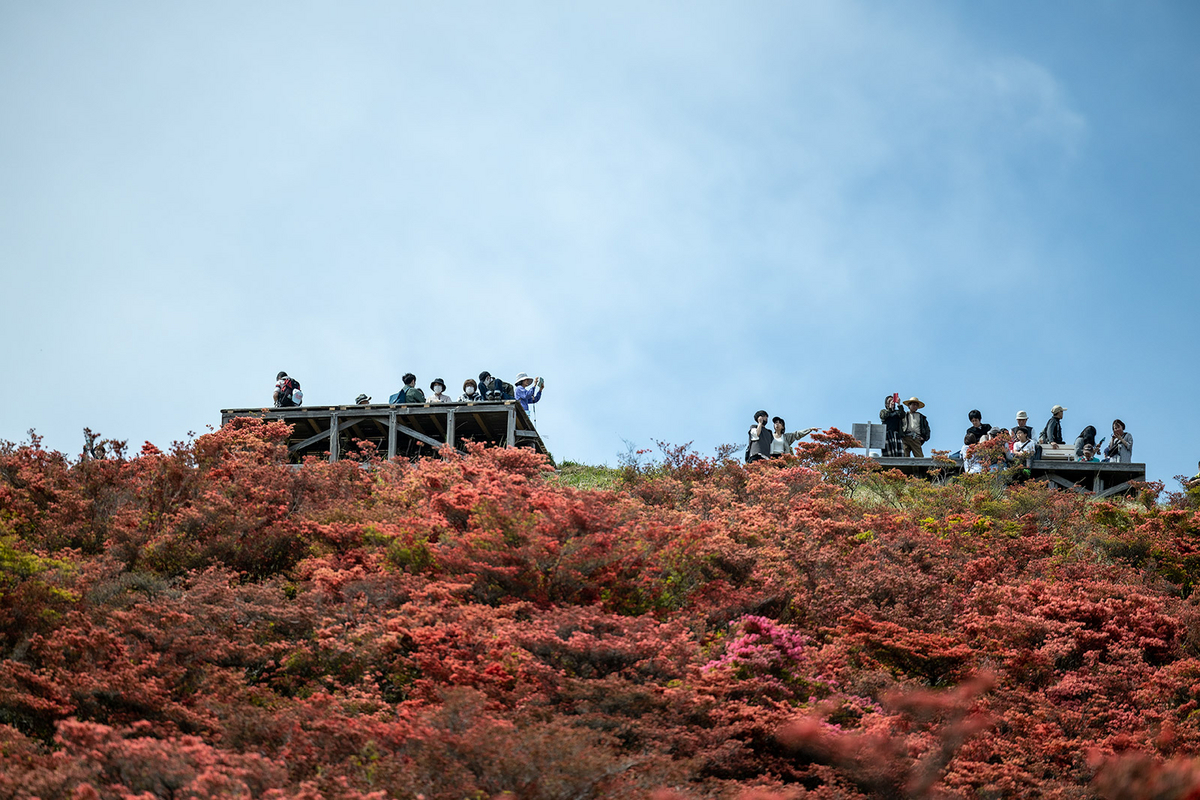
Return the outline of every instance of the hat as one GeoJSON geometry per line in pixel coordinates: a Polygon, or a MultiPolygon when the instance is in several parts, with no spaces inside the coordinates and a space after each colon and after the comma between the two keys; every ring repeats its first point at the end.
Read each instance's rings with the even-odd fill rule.
{"type": "Polygon", "coordinates": [[[431,391],[436,384],[441,384],[443,391],[446,387],[444,380],[440,378],[435,378],[430,385],[431,391]]]}
{"type": "Polygon", "coordinates": [[[918,409],[922,408],[926,405],[917,398],[915,396],[904,402],[905,405],[911,405],[915,404],[918,409]]]}
{"type": "Polygon", "coordinates": [[[1021,420],[1028,420],[1028,414],[1023,410],[1019,410],[1016,415],[1016,419],[1021,420]]]}
{"type": "Polygon", "coordinates": [[[519,385],[522,381],[530,379],[530,376],[523,372],[519,372],[514,380],[514,384],[519,385]]]}
{"type": "Polygon", "coordinates": [[[1052,415],[1060,412],[1064,412],[1068,409],[1060,405],[1054,405],[1051,410],[1052,415]]]}
{"type": "Polygon", "coordinates": [[[355,402],[357,404],[370,404],[371,398],[364,393],[357,395],[355,402]]]}

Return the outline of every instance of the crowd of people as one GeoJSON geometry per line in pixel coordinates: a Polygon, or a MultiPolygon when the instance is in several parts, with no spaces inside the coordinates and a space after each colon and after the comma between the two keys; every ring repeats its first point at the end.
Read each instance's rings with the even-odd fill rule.
{"type": "MultiPolygon", "coordinates": [[[[1004,466],[1043,459],[1048,451],[1055,451],[1055,456],[1079,462],[1133,463],[1133,437],[1121,419],[1113,420],[1111,437],[1105,436],[1097,440],[1097,428],[1091,425],[1084,427],[1072,444],[1068,444],[1063,433],[1063,419],[1067,408],[1055,404],[1046,423],[1037,435],[1028,423],[1029,415],[1024,411],[1018,411],[1011,429],[984,424],[980,410],[972,410],[967,414],[970,427],[966,430],[961,449],[951,453],[951,458],[959,462],[967,472],[978,472],[996,465],[1002,458],[1004,466]]],[[[925,458],[924,447],[931,439],[931,428],[927,417],[921,410],[926,406],[916,395],[902,402],[897,392],[885,397],[879,417],[885,428],[882,456],[925,458]]],[[[755,413],[755,422],[750,428],[745,458],[748,462],[780,456],[790,452],[794,443],[817,428],[788,433],[784,420],[761,410],[755,413]]]]}
{"type": "MultiPolygon", "coordinates": [[[[519,373],[513,383],[508,383],[484,371],[479,374],[478,379],[468,378],[464,381],[461,393],[456,401],[451,395],[446,393],[447,386],[443,378],[435,378],[429,385],[430,395],[417,386],[417,378],[412,372],[402,376],[402,389],[389,396],[388,404],[419,404],[457,402],[517,401],[526,412],[531,405],[541,401],[545,381],[540,377],[532,377],[523,372],[519,373]]],[[[282,370],[277,375],[273,398],[274,406],[278,408],[296,407],[303,403],[303,395],[299,382],[282,370]]],[[[354,402],[359,405],[370,405],[373,399],[364,393],[358,395],[354,402]]]]}
{"type": "MultiPolygon", "coordinates": [[[[1133,437],[1121,419],[1113,420],[1111,438],[1103,437],[1097,442],[1097,429],[1092,425],[1085,426],[1070,446],[1064,438],[1062,424],[1066,408],[1057,404],[1052,407],[1050,416],[1040,433],[1035,437],[1026,411],[1017,412],[1014,427],[1006,428],[985,424],[979,409],[968,412],[970,426],[965,433],[962,448],[951,455],[969,472],[980,472],[989,460],[974,446],[987,442],[1001,442],[999,450],[994,446],[985,449],[990,453],[1003,452],[1007,464],[1042,459],[1047,450],[1060,451],[1069,459],[1081,462],[1133,463],[1133,437]]],[[[883,457],[924,457],[923,446],[931,437],[927,418],[919,411],[925,405],[915,396],[901,404],[897,393],[886,397],[879,416],[886,429],[883,457]]]]}

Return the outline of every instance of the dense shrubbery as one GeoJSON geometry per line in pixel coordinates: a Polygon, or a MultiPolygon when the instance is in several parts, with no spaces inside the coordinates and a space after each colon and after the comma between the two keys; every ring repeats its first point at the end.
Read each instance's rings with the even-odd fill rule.
{"type": "Polygon", "coordinates": [[[657,465],[628,464],[578,490],[528,450],[490,450],[418,463],[285,464],[283,424],[243,420],[165,453],[147,445],[135,458],[109,443],[109,458],[67,459],[32,442],[0,450],[0,798],[223,797],[311,798],[618,797],[1058,797],[1198,797],[1200,788],[1200,617],[1192,590],[1200,570],[1198,499],[1146,487],[1136,502],[1102,502],[1032,484],[1003,489],[992,475],[966,476],[942,487],[872,470],[835,430],[801,446],[799,456],[752,467],[668,447],[657,465]]]}

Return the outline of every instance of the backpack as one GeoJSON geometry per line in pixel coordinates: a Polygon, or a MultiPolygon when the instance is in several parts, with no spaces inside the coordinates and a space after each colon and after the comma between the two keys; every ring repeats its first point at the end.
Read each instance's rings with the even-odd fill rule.
{"type": "Polygon", "coordinates": [[[281,406],[297,406],[301,405],[303,396],[299,382],[289,376],[285,381],[281,391],[281,406]]]}

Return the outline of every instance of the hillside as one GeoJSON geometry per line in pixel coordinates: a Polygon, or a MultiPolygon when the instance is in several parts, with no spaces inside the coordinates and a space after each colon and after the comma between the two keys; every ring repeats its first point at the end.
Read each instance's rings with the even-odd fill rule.
{"type": "Polygon", "coordinates": [[[569,466],[556,473],[528,450],[488,450],[445,461],[285,465],[283,424],[243,421],[162,452],[148,445],[134,457],[109,442],[109,458],[72,461],[33,442],[0,447],[0,798],[241,797],[292,798],[655,798],[1200,797],[1200,615],[1192,592],[1200,569],[1200,500],[1147,486],[1135,502],[1098,502],[1033,484],[1005,488],[991,475],[965,476],[944,487],[873,471],[835,430],[800,445],[800,456],[751,467],[667,447],[657,463],[614,470],[569,466]]]}

